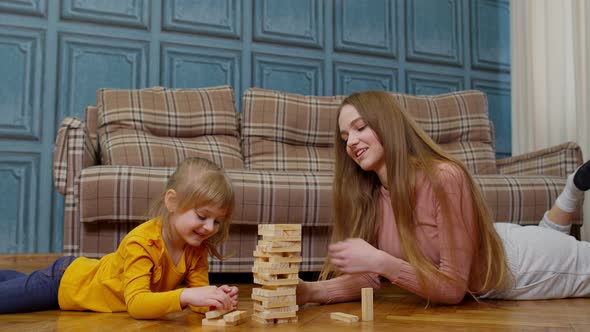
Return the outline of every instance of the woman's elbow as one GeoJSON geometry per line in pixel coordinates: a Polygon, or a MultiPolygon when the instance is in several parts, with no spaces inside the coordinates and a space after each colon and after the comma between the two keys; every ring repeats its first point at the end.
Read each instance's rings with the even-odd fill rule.
{"type": "Polygon", "coordinates": [[[431,298],[432,301],[442,304],[449,305],[456,305],[462,302],[465,296],[465,292],[452,292],[454,293],[440,294],[437,299],[433,299],[431,298]]]}

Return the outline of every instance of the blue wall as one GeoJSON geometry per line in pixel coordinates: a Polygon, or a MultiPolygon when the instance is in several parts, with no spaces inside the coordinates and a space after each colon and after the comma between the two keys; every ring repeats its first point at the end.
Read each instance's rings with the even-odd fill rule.
{"type": "Polygon", "coordinates": [[[197,87],[231,83],[239,97],[247,87],[256,86],[304,94],[329,95],[376,88],[418,94],[432,94],[465,89],[480,89],[488,94],[491,117],[495,123],[498,157],[511,155],[510,95],[509,0],[503,0],[219,0],[0,0],[0,142],[0,229],[0,253],[60,252],[62,240],[63,198],[52,188],[52,157],[55,135],[61,120],[67,116],[82,117],[85,104],[95,104],[95,89],[103,87],[136,88],[157,85],[173,87],[197,87]]]}

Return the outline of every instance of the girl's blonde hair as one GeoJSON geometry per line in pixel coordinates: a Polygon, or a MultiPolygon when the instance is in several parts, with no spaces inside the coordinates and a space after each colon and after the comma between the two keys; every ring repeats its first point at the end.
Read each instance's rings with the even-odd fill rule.
{"type": "MultiPolygon", "coordinates": [[[[383,91],[368,91],[359,93],[355,93],[344,99],[338,111],[338,118],[343,105],[351,105],[356,109],[365,122],[374,132],[383,146],[391,203],[396,222],[401,245],[407,256],[409,263],[416,268],[420,282],[425,288],[425,276],[433,274],[458,285],[468,286],[470,281],[454,280],[439,271],[437,267],[421,251],[416,235],[415,206],[415,177],[418,171],[422,172],[431,183],[435,196],[441,203],[443,216],[448,219],[450,215],[450,205],[435,171],[436,164],[447,163],[452,165],[463,173],[470,191],[473,207],[474,263],[469,278],[484,278],[481,289],[468,291],[473,292],[504,288],[508,273],[505,254],[501,241],[493,225],[493,221],[482,195],[465,166],[440,148],[416,123],[406,112],[390,93],[383,91]],[[477,274],[484,272],[483,276],[477,274]]],[[[376,247],[377,243],[377,234],[381,216],[379,201],[381,183],[375,172],[365,172],[346,154],[346,142],[341,139],[337,124],[335,136],[335,172],[333,185],[334,223],[332,234],[332,243],[349,238],[359,237],[376,247]]],[[[327,259],[320,277],[326,279],[339,274],[327,259]]],[[[451,222],[446,222],[448,227],[464,227],[451,222]]]]}
{"type": "Polygon", "coordinates": [[[207,247],[209,254],[221,259],[225,258],[218,249],[228,236],[230,224],[235,204],[233,187],[221,168],[209,160],[194,157],[183,160],[169,178],[165,190],[154,201],[148,211],[149,218],[161,217],[163,227],[171,228],[169,220],[170,214],[164,202],[167,190],[173,190],[177,193],[178,211],[182,213],[188,210],[208,206],[213,206],[225,212],[223,217],[219,219],[220,227],[218,232],[202,243],[207,247]]]}

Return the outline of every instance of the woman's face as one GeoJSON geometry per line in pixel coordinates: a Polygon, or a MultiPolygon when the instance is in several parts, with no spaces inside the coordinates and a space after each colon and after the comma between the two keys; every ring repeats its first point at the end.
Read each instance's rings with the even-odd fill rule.
{"type": "Polygon", "coordinates": [[[363,170],[376,172],[380,179],[384,179],[386,175],[385,161],[384,154],[384,150],[382,145],[375,133],[366,123],[354,106],[347,104],[342,107],[339,117],[338,122],[341,139],[346,143],[346,151],[349,157],[355,161],[363,170]]]}

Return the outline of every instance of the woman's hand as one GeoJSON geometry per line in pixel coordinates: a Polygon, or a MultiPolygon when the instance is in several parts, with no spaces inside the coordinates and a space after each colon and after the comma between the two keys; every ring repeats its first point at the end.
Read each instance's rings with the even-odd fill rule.
{"type": "Polygon", "coordinates": [[[301,279],[299,279],[299,283],[297,284],[296,291],[296,304],[300,306],[305,304],[309,302],[309,299],[311,295],[310,292],[309,288],[306,282],[301,279]]]}
{"type": "MultiPolygon", "coordinates": [[[[203,287],[189,288],[185,288],[180,295],[180,303],[183,308],[189,305],[201,307],[214,307],[221,310],[230,310],[234,308],[232,304],[232,296],[227,294],[222,287],[210,286],[201,286],[203,287]]],[[[237,302],[237,287],[236,289],[236,304],[237,302]]]]}
{"type": "Polygon", "coordinates": [[[327,293],[326,287],[321,284],[323,283],[318,281],[314,282],[307,282],[299,278],[299,282],[296,289],[296,303],[300,306],[309,303],[323,303],[327,297],[326,291],[327,293]]]}
{"type": "Polygon", "coordinates": [[[374,273],[381,274],[380,272],[381,268],[379,263],[382,251],[379,250],[360,238],[352,238],[329,245],[329,253],[331,262],[335,268],[345,273],[374,273]]]}

